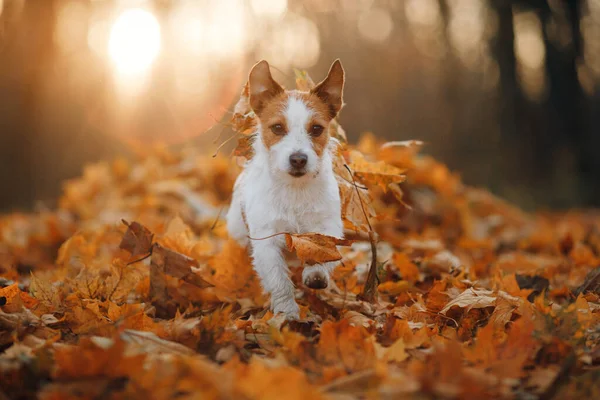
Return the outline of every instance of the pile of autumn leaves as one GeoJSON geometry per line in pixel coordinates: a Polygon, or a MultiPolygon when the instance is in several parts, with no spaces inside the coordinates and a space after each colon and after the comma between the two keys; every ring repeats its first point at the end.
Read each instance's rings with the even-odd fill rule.
{"type": "MultiPolygon", "coordinates": [[[[379,143],[373,135],[365,135],[356,146],[347,145],[342,128],[334,124],[331,134],[342,143],[336,161],[348,241],[338,241],[318,235],[292,235],[285,232],[289,249],[305,262],[342,261],[334,276],[335,286],[325,291],[313,291],[300,284],[300,269],[293,270],[302,320],[288,322],[268,311],[268,298],[263,295],[246,251],[228,239],[222,215],[239,169],[228,156],[211,157],[195,149],[174,152],[162,147],[139,155],[135,161],[118,160],[87,166],[82,177],[67,183],[58,210],[6,215],[0,219],[0,398],[76,399],[269,398],[536,398],[599,398],[600,328],[600,217],[596,214],[528,215],[483,191],[464,186],[456,175],[430,157],[418,155],[421,142],[379,143]]],[[[253,118],[242,96],[232,122],[240,143],[234,156],[247,158],[253,118]]],[[[312,84],[307,77],[299,74],[299,88],[312,84]]]]}

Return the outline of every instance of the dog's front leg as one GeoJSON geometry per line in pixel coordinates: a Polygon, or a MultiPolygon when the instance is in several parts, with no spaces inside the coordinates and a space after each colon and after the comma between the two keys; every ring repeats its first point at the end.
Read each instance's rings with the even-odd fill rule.
{"type": "Polygon", "coordinates": [[[299,307],[295,301],[293,284],[289,276],[288,266],[282,253],[283,242],[282,237],[276,237],[253,241],[252,246],[253,263],[255,270],[259,276],[264,290],[271,295],[271,307],[274,313],[282,312],[290,319],[299,319],[299,307]]]}

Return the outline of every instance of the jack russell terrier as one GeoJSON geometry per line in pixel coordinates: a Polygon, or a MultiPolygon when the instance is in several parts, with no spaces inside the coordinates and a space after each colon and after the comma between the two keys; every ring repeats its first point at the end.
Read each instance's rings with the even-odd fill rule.
{"type": "MultiPolygon", "coordinates": [[[[246,247],[249,238],[262,240],[252,240],[250,244],[254,268],[260,278],[263,289],[271,295],[271,307],[274,313],[285,313],[288,319],[298,319],[299,308],[295,300],[294,291],[284,253],[286,247],[284,236],[277,233],[305,233],[314,232],[343,239],[343,226],[339,190],[332,164],[333,153],[337,142],[329,136],[329,124],[337,115],[343,104],[344,71],[339,59],[333,63],[326,78],[309,91],[285,90],[272,77],[268,63],[263,60],[256,64],[249,73],[248,88],[250,106],[258,118],[255,139],[252,144],[254,155],[236,181],[231,204],[227,216],[227,225],[230,236],[246,247]]],[[[304,284],[311,289],[323,289],[329,285],[330,275],[337,262],[303,267],[302,278],[304,284]]]]}

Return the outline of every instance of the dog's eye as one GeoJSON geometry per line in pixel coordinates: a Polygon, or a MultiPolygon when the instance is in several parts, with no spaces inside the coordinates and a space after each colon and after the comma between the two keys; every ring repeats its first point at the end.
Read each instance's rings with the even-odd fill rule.
{"type": "Polygon", "coordinates": [[[309,132],[311,136],[316,137],[320,136],[323,132],[324,131],[324,127],[320,125],[316,124],[311,126],[310,132],[309,132]]]}
{"type": "Polygon", "coordinates": [[[271,131],[276,135],[283,135],[286,133],[285,129],[282,124],[275,124],[271,126],[270,127],[271,131]]]}

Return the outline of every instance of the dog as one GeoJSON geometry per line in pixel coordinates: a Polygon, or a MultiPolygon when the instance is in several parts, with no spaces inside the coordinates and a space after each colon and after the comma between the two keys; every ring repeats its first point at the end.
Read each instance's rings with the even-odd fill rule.
{"type": "MultiPolygon", "coordinates": [[[[343,239],[343,228],[339,189],[333,169],[333,156],[337,142],[329,134],[329,124],[338,114],[343,104],[344,70],[339,59],[333,63],[326,78],[309,91],[286,90],[273,79],[268,62],[263,60],[254,65],[248,77],[249,104],[258,119],[255,138],[252,144],[254,155],[236,180],[227,219],[228,234],[244,246],[250,245],[254,269],[259,277],[263,288],[271,297],[271,308],[275,314],[284,313],[288,319],[299,319],[299,308],[295,300],[294,290],[285,256],[285,237],[277,233],[303,233],[314,232],[343,239]]],[[[307,287],[314,289],[324,289],[329,285],[331,273],[336,266],[336,262],[303,267],[302,280],[307,287]]]]}

